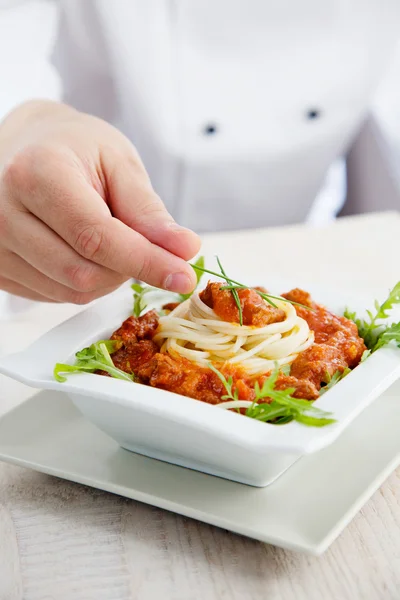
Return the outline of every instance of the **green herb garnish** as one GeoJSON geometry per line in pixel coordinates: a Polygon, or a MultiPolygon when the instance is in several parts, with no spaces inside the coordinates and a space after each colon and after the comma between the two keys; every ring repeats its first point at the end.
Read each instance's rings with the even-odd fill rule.
{"type": "MultiPolygon", "coordinates": [[[[144,296],[150,292],[160,292],[160,289],[150,286],[143,285],[140,283],[133,283],[131,287],[134,292],[134,302],[132,314],[137,318],[141,315],[148,305],[144,296]]],[[[196,289],[203,275],[204,265],[204,257],[200,256],[195,263],[191,265],[195,271],[197,280],[196,289]]],[[[190,298],[194,292],[194,290],[187,294],[178,294],[178,301],[182,302],[190,298]]]]}
{"type": "Polygon", "coordinates": [[[156,290],[150,286],[144,286],[138,283],[134,283],[130,286],[134,292],[134,302],[132,314],[136,317],[139,317],[142,313],[147,307],[147,303],[144,297],[148,292],[156,290]]]}
{"type": "MultiPolygon", "coordinates": [[[[227,286],[226,289],[229,287],[235,302],[238,309],[239,319],[239,323],[242,327],[243,323],[243,314],[239,296],[238,293],[237,287],[233,286],[227,286]]],[[[228,279],[224,270],[221,264],[219,257],[215,257],[217,258],[217,262],[221,272],[222,275],[227,281],[228,279]]]]}
{"type": "Polygon", "coordinates": [[[82,350],[78,351],[75,355],[77,359],[74,365],[58,363],[55,365],[53,373],[56,380],[60,382],[65,382],[67,378],[60,373],[85,372],[92,373],[98,370],[104,371],[115,378],[132,382],[134,378],[133,374],[129,374],[117,368],[114,364],[110,354],[121,348],[121,342],[118,340],[101,340],[82,350]]]}
{"type": "MultiPolygon", "coordinates": [[[[277,300],[289,303],[295,306],[298,306],[307,310],[313,311],[313,309],[300,303],[278,296],[272,295],[253,288],[240,283],[227,276],[221,265],[219,258],[217,256],[216,258],[221,271],[220,273],[215,272],[195,264],[191,264],[192,267],[203,272],[225,280],[229,284],[220,288],[236,292],[241,289],[253,289],[258,295],[275,308],[278,306],[272,300],[277,300]]],[[[236,298],[234,303],[238,304],[236,298]]],[[[239,312],[239,318],[240,316],[240,310],[239,312]]]]}
{"type": "MultiPolygon", "coordinates": [[[[313,406],[313,402],[308,400],[295,398],[293,395],[295,388],[291,387],[281,390],[276,390],[275,385],[278,377],[280,373],[280,369],[277,365],[273,372],[265,379],[261,388],[256,380],[254,387],[255,397],[254,403],[246,409],[245,415],[250,418],[265,422],[272,422],[279,425],[295,420],[305,425],[321,427],[331,424],[335,422],[330,413],[313,406]],[[271,403],[258,403],[265,398],[271,399],[271,403]]],[[[233,380],[231,375],[227,380],[223,374],[210,363],[207,365],[219,378],[222,382],[227,393],[220,398],[224,400],[238,401],[238,396],[237,389],[233,389],[233,380]]]]}
{"type": "Polygon", "coordinates": [[[227,392],[228,393],[220,398],[223,400],[234,400],[234,401],[238,400],[238,391],[233,389],[233,379],[230,375],[227,380],[224,375],[215,367],[210,363],[208,363],[208,367],[217,375],[222,382],[227,392]]]}
{"type": "Polygon", "coordinates": [[[358,318],[356,313],[346,309],[344,313],[345,317],[351,320],[356,324],[360,337],[362,337],[368,350],[363,353],[362,362],[372,353],[393,341],[400,347],[400,322],[388,325],[383,322],[390,317],[389,312],[395,305],[400,304],[400,281],[390,291],[388,297],[381,305],[377,299],[374,304],[375,312],[367,311],[368,318],[364,319],[358,318]]]}
{"type": "Polygon", "coordinates": [[[338,370],[331,376],[327,371],[326,374],[326,384],[321,388],[320,392],[320,396],[327,392],[330,389],[340,381],[348,374],[351,372],[351,368],[346,368],[342,371],[338,370]]]}
{"type": "MultiPolygon", "coordinates": [[[[191,265],[195,272],[197,280],[196,287],[195,289],[197,288],[203,275],[204,267],[204,256],[200,256],[195,263],[191,265]]],[[[179,294],[179,298],[181,302],[185,301],[191,297],[195,290],[194,290],[190,293],[186,294],[179,294]]]]}
{"type": "Polygon", "coordinates": [[[281,365],[279,368],[281,373],[286,376],[290,376],[291,368],[291,364],[284,364],[286,365],[281,365]]]}
{"type": "Polygon", "coordinates": [[[371,354],[371,350],[368,349],[364,351],[361,357],[360,362],[364,362],[370,355],[371,354]]]}

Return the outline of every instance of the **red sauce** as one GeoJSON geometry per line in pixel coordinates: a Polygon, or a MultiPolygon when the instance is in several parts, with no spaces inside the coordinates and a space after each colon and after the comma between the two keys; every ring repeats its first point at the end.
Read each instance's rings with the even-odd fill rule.
{"type": "Polygon", "coordinates": [[[171,302],[173,303],[168,303],[163,305],[162,308],[164,310],[170,312],[172,311],[179,306],[180,302],[171,302]]]}
{"type": "MultiPolygon", "coordinates": [[[[159,348],[152,340],[158,325],[158,317],[156,311],[151,311],[138,318],[129,317],[113,335],[111,339],[121,340],[123,346],[112,355],[115,365],[123,371],[135,374],[137,380],[143,384],[167,390],[212,404],[219,404],[226,391],[218,376],[211,370],[179,357],[175,358],[159,352],[159,348]]],[[[342,371],[348,367],[353,368],[359,363],[365,347],[364,341],[359,336],[355,324],[343,317],[336,316],[324,307],[313,302],[309,294],[296,288],[284,296],[289,299],[307,306],[313,310],[296,307],[297,314],[306,320],[315,335],[315,343],[308,349],[300,354],[292,364],[289,376],[279,375],[276,385],[277,389],[295,388],[294,397],[313,400],[318,397],[321,386],[337,371],[342,371]]],[[[269,323],[282,320],[281,311],[265,304],[255,291],[246,289],[239,292],[243,312],[244,324],[262,326],[269,323]]],[[[221,285],[212,283],[199,295],[203,301],[214,309],[220,318],[230,319],[238,323],[238,310],[232,299],[232,294],[227,290],[221,290],[221,285]]],[[[241,400],[253,400],[255,378],[247,375],[243,368],[216,362],[216,366],[226,377],[233,376],[233,386],[241,400]]],[[[267,374],[257,378],[261,387],[267,374]]]]}
{"type": "Polygon", "coordinates": [[[305,320],[315,335],[315,343],[307,350],[301,353],[292,364],[291,375],[301,379],[306,379],[314,383],[319,389],[322,383],[327,383],[327,379],[337,371],[341,372],[347,368],[354,368],[360,362],[362,354],[366,348],[364,341],[359,335],[356,325],[348,319],[333,314],[324,307],[313,302],[309,293],[296,289],[284,295],[287,299],[298,302],[311,308],[311,311],[301,307],[296,307],[297,314],[305,320]]]}
{"type": "Polygon", "coordinates": [[[143,339],[152,339],[153,336],[158,326],[158,316],[156,311],[153,310],[148,312],[139,318],[136,318],[132,316],[125,320],[122,324],[120,328],[115,331],[111,337],[112,340],[121,340],[128,344],[135,341],[143,339]]]}
{"type": "MultiPolygon", "coordinates": [[[[243,325],[262,327],[275,322],[282,322],[285,318],[285,312],[266,303],[255,290],[246,288],[237,291],[242,311],[243,319],[243,325]]],[[[215,312],[222,320],[233,323],[240,323],[239,310],[231,291],[222,289],[225,285],[218,283],[211,283],[209,282],[207,286],[199,295],[201,300],[215,312]]]]}

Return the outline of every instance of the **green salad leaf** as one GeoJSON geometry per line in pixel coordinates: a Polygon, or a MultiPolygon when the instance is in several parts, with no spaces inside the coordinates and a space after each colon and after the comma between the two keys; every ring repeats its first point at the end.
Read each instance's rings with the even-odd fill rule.
{"type": "MultiPolygon", "coordinates": [[[[197,281],[195,289],[197,289],[203,275],[204,264],[205,264],[204,256],[200,256],[196,261],[196,262],[191,265],[195,272],[197,281]]],[[[179,298],[180,302],[182,302],[190,298],[194,292],[195,290],[193,290],[193,291],[187,294],[179,294],[179,298]]]]}
{"type": "MultiPolygon", "coordinates": [[[[275,386],[281,370],[277,365],[274,370],[264,381],[261,389],[257,380],[254,386],[255,398],[254,402],[245,410],[245,415],[250,418],[265,422],[271,422],[277,425],[284,424],[294,420],[308,426],[316,426],[321,427],[331,424],[335,422],[330,413],[313,406],[313,402],[305,399],[299,399],[294,397],[295,388],[291,387],[281,390],[277,390],[275,386]],[[271,403],[259,402],[265,398],[271,399],[271,403]]],[[[215,366],[210,363],[207,365],[219,378],[222,382],[227,393],[220,399],[234,401],[238,401],[238,390],[233,388],[233,381],[232,377],[226,378],[215,366]]]]}
{"type": "Polygon", "coordinates": [[[279,367],[281,373],[286,376],[290,376],[291,368],[291,364],[284,364],[279,367]]]}
{"type": "Polygon", "coordinates": [[[127,381],[134,381],[134,375],[126,373],[115,366],[110,355],[121,347],[121,342],[118,340],[101,340],[88,347],[81,350],[76,353],[76,361],[73,365],[60,363],[55,364],[53,373],[56,380],[60,382],[66,382],[66,377],[62,374],[67,374],[79,372],[83,372],[92,373],[98,370],[106,371],[111,376],[115,378],[127,381]]]}
{"type": "Polygon", "coordinates": [[[368,350],[363,355],[362,360],[364,360],[372,353],[384,346],[393,342],[400,347],[400,322],[388,325],[385,321],[390,317],[390,312],[396,305],[400,304],[400,280],[390,291],[384,302],[380,303],[376,300],[374,304],[374,311],[368,310],[366,319],[359,318],[355,312],[345,309],[344,316],[352,321],[356,324],[360,337],[363,338],[368,350]]]}
{"type": "Polygon", "coordinates": [[[228,393],[220,398],[223,400],[238,400],[238,391],[233,389],[233,379],[230,375],[227,380],[224,375],[213,365],[209,362],[208,366],[219,378],[222,382],[227,392],[228,393]]]}
{"type": "Polygon", "coordinates": [[[331,376],[327,371],[326,374],[326,383],[321,389],[319,394],[320,396],[327,392],[330,389],[340,381],[347,375],[351,372],[351,368],[346,368],[342,371],[338,370],[331,376]]]}
{"type": "Polygon", "coordinates": [[[139,317],[147,307],[147,303],[144,295],[156,289],[150,286],[145,286],[139,283],[132,283],[131,288],[134,292],[133,298],[134,298],[133,310],[132,313],[134,317],[139,317]]]}

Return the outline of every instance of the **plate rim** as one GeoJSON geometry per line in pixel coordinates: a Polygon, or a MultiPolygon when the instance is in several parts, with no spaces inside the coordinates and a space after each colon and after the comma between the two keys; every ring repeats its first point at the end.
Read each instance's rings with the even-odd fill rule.
{"type": "MultiPolygon", "coordinates": [[[[84,475],[77,475],[76,471],[50,466],[46,460],[39,461],[15,456],[10,452],[5,450],[0,440],[0,461],[30,469],[66,480],[119,495],[213,525],[257,540],[293,551],[300,551],[313,556],[319,556],[329,547],[366,502],[400,463],[400,445],[395,455],[390,460],[358,495],[332,527],[322,534],[321,539],[315,543],[305,537],[299,542],[301,533],[297,532],[297,541],[290,540],[291,531],[288,536],[280,535],[271,535],[254,528],[238,524],[210,513],[207,509],[200,510],[186,505],[182,502],[175,502],[163,497],[161,493],[151,493],[142,490],[137,487],[106,482],[84,475]]],[[[57,393],[58,399],[51,398],[53,391],[42,391],[30,397],[0,417],[0,424],[14,413],[26,409],[29,404],[34,402],[45,395],[58,413],[60,409],[59,404],[60,400],[66,404],[70,405],[79,417],[79,422],[84,422],[84,427],[89,429],[89,440],[91,425],[79,412],[65,394],[57,393]]],[[[237,482],[227,481],[214,476],[192,471],[188,469],[174,465],[167,466],[178,470],[178,476],[185,473],[189,472],[206,479],[210,482],[216,481],[246,489],[248,486],[237,482]]],[[[151,461],[165,469],[165,463],[148,457],[132,453],[136,460],[151,461]]],[[[269,488],[250,488],[253,493],[265,494],[269,488]]],[[[53,420],[47,424],[47,431],[52,431],[53,420]]],[[[112,439],[102,432],[97,431],[104,438],[112,439]]],[[[41,443],[43,443],[43,430],[41,429],[41,443]]],[[[148,463],[141,468],[146,470],[148,463]]],[[[131,452],[123,451],[130,456],[131,452]]]]}

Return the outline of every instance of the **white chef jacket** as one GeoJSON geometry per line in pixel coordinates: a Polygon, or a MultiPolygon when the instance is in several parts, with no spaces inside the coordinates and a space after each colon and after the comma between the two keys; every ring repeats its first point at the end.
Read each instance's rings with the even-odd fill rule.
{"type": "Polygon", "coordinates": [[[135,143],[159,195],[179,222],[198,231],[267,226],[330,218],[343,204],[345,190],[344,163],[338,162],[346,153],[369,110],[375,92],[400,33],[400,0],[301,0],[72,0],[0,0],[0,116],[25,99],[39,97],[65,100],[77,108],[102,117],[119,127],[135,143]]]}

